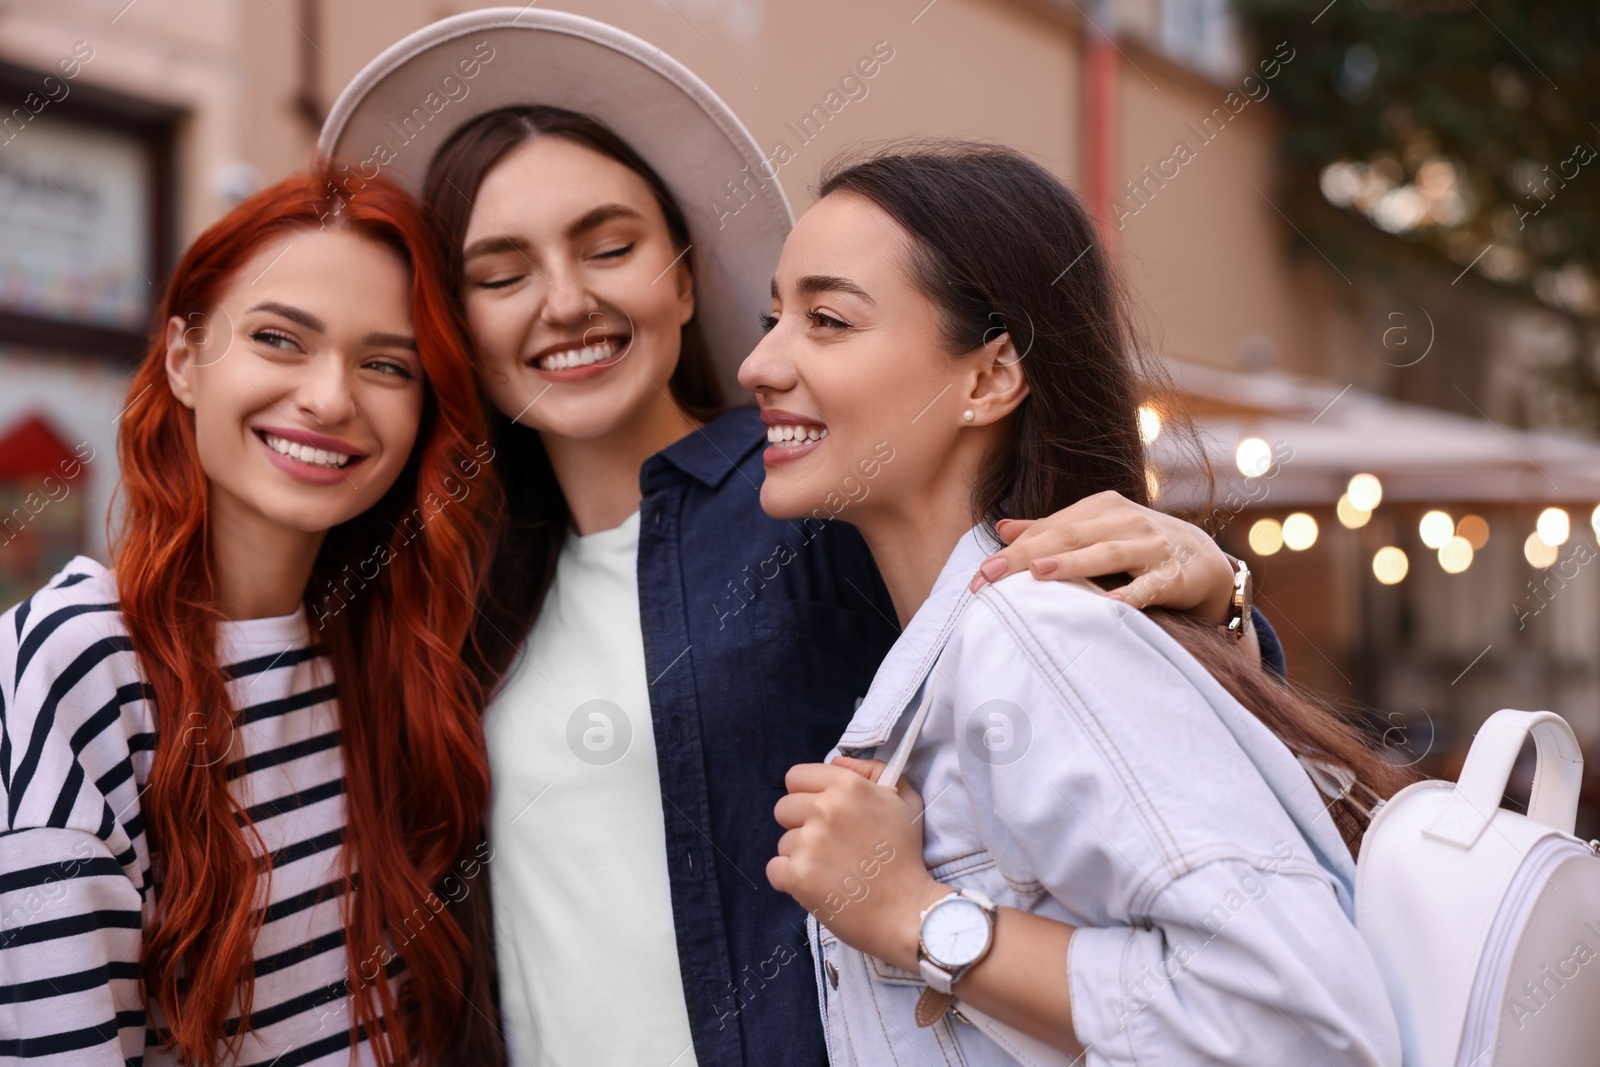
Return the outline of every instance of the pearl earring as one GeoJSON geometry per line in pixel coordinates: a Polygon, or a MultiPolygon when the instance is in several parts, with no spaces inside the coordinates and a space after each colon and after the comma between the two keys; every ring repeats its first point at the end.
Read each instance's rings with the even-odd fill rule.
{"type": "Polygon", "coordinates": [[[962,414],[963,421],[972,422],[975,417],[974,412],[970,409],[965,409],[962,414]]]}

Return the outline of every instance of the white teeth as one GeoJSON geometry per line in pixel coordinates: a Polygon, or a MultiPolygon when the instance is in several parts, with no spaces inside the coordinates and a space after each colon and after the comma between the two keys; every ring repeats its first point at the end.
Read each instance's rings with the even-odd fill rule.
{"type": "Polygon", "coordinates": [[[798,447],[821,440],[829,435],[827,428],[814,425],[802,426],[794,424],[768,426],[767,434],[769,444],[790,447],[798,447]]]}
{"type": "Polygon", "coordinates": [[[546,370],[562,370],[595,364],[613,358],[618,350],[617,343],[608,341],[597,345],[582,345],[540,357],[537,361],[537,367],[546,370]]]}
{"type": "Polygon", "coordinates": [[[279,453],[297,461],[309,465],[336,469],[346,466],[350,461],[350,455],[309,447],[269,434],[262,434],[263,438],[270,448],[279,453]]]}

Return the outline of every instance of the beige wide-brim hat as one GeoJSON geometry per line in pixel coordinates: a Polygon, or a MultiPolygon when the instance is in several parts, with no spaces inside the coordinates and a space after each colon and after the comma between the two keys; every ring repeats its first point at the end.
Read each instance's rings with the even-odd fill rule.
{"type": "Polygon", "coordinates": [[[351,164],[353,172],[371,177],[373,168],[419,197],[428,167],[440,147],[459,127],[488,112],[510,106],[549,105],[583,113],[602,121],[632,146],[662,178],[688,222],[698,319],[724,384],[737,394],[736,369],[760,338],[758,315],[770,307],[769,284],[793,218],[786,196],[751,134],[721,99],[693,73],[658,48],[608,24],[569,13],[508,7],[479,10],[434,22],[387,49],[358,73],[335,102],[318,139],[318,155],[351,164]]]}

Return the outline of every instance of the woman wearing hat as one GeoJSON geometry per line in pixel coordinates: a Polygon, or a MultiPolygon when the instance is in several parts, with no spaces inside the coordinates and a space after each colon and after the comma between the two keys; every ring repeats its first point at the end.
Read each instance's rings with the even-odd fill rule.
{"type": "MultiPolygon", "coordinates": [[[[889,435],[840,466],[838,489],[804,521],[772,521],[760,511],[761,453],[769,442],[805,450],[812,439],[748,408],[726,409],[723,390],[759,337],[758,321],[791,217],[783,193],[750,134],[703,83],[660,51],[611,27],[564,13],[499,8],[442,20],[387,50],[352,82],[331,112],[319,149],[346,162],[345,192],[379,172],[420,193],[436,212],[487,394],[499,412],[495,444],[509,499],[476,636],[484,679],[499,688],[485,718],[493,784],[494,918],[504,1029],[516,1062],[563,1064],[821,1064],[825,1057],[803,911],[765,882],[779,833],[767,818],[792,764],[818,759],[833,746],[898,632],[886,586],[858,534],[829,520],[888,466],[918,462],[889,435]]],[[[1141,577],[1123,595],[1227,619],[1235,583],[1227,558],[1193,527],[1108,495],[1079,502],[1034,527],[1002,562],[1056,578],[1124,571],[1141,577]]],[[[1265,661],[1282,674],[1275,638],[1261,625],[1265,661]]],[[[991,559],[975,583],[1006,573],[991,559]]]]}

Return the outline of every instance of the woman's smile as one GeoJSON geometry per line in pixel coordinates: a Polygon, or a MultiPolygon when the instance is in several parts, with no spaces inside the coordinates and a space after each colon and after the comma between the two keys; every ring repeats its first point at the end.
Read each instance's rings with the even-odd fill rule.
{"type": "Polygon", "coordinates": [[[632,336],[628,334],[607,334],[602,336],[563,341],[544,347],[528,359],[527,364],[540,374],[555,382],[575,382],[595,378],[621,363],[631,349],[632,336]]]}
{"type": "Polygon", "coordinates": [[[763,461],[768,467],[802,458],[815,452],[828,437],[828,427],[817,420],[780,409],[766,408],[761,412],[762,422],[766,424],[768,445],[763,454],[763,461]]]}
{"type": "Polygon", "coordinates": [[[324,470],[343,470],[359,463],[369,455],[342,441],[306,431],[277,427],[252,427],[253,431],[274,455],[287,458],[298,466],[307,466],[324,470]]]}

